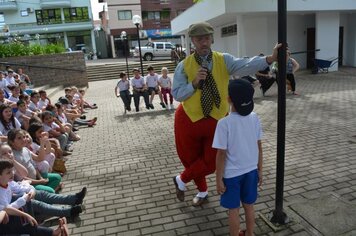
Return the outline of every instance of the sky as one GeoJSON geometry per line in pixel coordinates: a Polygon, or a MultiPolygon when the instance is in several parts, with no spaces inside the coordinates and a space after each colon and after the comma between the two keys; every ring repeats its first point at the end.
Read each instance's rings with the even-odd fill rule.
{"type": "Polygon", "coordinates": [[[91,0],[91,4],[93,16],[93,20],[99,20],[99,18],[98,13],[103,10],[103,7],[104,3],[98,3],[98,0],[91,0]]]}

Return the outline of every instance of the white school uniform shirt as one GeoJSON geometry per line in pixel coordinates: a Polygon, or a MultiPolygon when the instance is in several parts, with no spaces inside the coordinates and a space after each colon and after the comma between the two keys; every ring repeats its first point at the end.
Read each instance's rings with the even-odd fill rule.
{"type": "Polygon", "coordinates": [[[38,104],[39,103],[36,104],[32,101],[31,100],[28,106],[28,107],[31,111],[36,112],[37,111],[42,109],[39,109],[38,104]]]}
{"type": "Polygon", "coordinates": [[[131,79],[131,83],[132,87],[134,87],[138,89],[140,89],[144,87],[145,83],[144,79],[141,75],[139,79],[138,77],[138,79],[134,77],[131,79]]]}
{"type": "Polygon", "coordinates": [[[44,102],[42,99],[40,99],[37,105],[38,109],[42,110],[43,108],[47,107],[48,103],[49,105],[49,100],[47,99],[46,98],[44,102]]]}
{"type": "Polygon", "coordinates": [[[16,85],[16,81],[15,81],[14,77],[7,77],[9,76],[5,77],[6,82],[6,86],[15,86],[16,85]]]}
{"type": "Polygon", "coordinates": [[[159,82],[162,88],[171,88],[172,84],[171,78],[167,76],[165,79],[162,75],[159,79],[159,82]]]}
{"type": "Polygon", "coordinates": [[[123,91],[129,90],[130,84],[128,80],[124,81],[123,80],[119,80],[117,84],[117,88],[118,88],[120,92],[123,91]]]}
{"type": "Polygon", "coordinates": [[[26,204],[26,200],[24,196],[23,195],[25,193],[29,193],[32,189],[34,192],[34,187],[33,187],[27,183],[23,182],[18,183],[14,181],[10,181],[7,187],[4,187],[0,186],[0,210],[2,210],[7,207],[12,207],[18,209],[26,204]],[[22,197],[18,198],[15,202],[11,202],[13,194],[15,194],[22,195],[22,197]]]}
{"type": "Polygon", "coordinates": [[[261,139],[263,134],[260,122],[257,114],[253,112],[246,116],[242,116],[235,112],[232,112],[227,116],[219,120],[216,128],[212,147],[218,149],[226,150],[226,154],[227,156],[225,161],[224,178],[231,178],[242,175],[251,171],[257,169],[258,159],[259,153],[257,141],[261,139]]]}
{"type": "Polygon", "coordinates": [[[0,122],[0,131],[3,135],[7,135],[10,130],[13,129],[21,129],[21,124],[15,116],[14,118],[15,124],[15,128],[12,123],[13,122],[10,122],[9,127],[9,129],[6,129],[3,124],[4,123],[0,122]]]}
{"type": "Polygon", "coordinates": [[[4,78],[0,80],[0,89],[4,89],[2,90],[7,89],[6,84],[6,79],[4,78]]]}
{"type": "Polygon", "coordinates": [[[20,100],[19,99],[18,97],[14,97],[12,94],[8,99],[9,100],[16,103],[20,100]]]}
{"type": "Polygon", "coordinates": [[[63,112],[62,114],[57,116],[58,120],[63,124],[69,123],[68,122],[68,121],[66,116],[63,112]]]}
{"type": "Polygon", "coordinates": [[[58,126],[54,121],[53,123],[52,121],[51,126],[46,125],[48,124],[43,124],[43,128],[44,132],[47,132],[51,130],[55,130],[55,129],[59,128],[59,124],[58,126]]]}
{"type": "Polygon", "coordinates": [[[25,147],[21,149],[23,150],[17,151],[19,150],[13,150],[14,155],[15,159],[27,169],[28,173],[28,177],[32,179],[36,179],[36,174],[35,163],[33,159],[32,160],[32,155],[30,150],[27,148],[25,147]]]}
{"type": "Polygon", "coordinates": [[[154,73],[154,75],[152,75],[148,74],[145,78],[146,83],[148,87],[153,88],[157,87],[158,83],[158,78],[159,80],[158,74],[154,73]]]}
{"type": "Polygon", "coordinates": [[[15,116],[21,124],[22,124],[24,120],[23,120],[22,116],[24,115],[30,117],[32,117],[32,114],[30,110],[28,109],[27,108],[25,113],[23,113],[19,110],[17,110],[17,113],[16,111],[15,116]]]}

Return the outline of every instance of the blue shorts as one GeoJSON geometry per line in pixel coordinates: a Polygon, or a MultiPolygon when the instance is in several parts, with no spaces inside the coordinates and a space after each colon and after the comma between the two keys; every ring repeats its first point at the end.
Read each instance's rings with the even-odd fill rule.
{"type": "Polygon", "coordinates": [[[240,208],[240,201],[245,204],[252,204],[256,201],[257,197],[258,173],[257,168],[245,174],[231,178],[224,178],[223,181],[226,187],[226,191],[221,195],[220,204],[224,207],[229,209],[240,208]]]}

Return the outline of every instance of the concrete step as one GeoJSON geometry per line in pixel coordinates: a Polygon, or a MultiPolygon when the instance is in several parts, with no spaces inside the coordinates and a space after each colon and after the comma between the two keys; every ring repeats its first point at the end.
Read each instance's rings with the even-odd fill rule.
{"type": "MultiPolygon", "coordinates": [[[[87,65],[87,72],[88,80],[91,81],[107,80],[112,79],[118,79],[119,75],[119,73],[123,71],[127,71],[126,63],[111,63],[109,64],[87,65]]],[[[167,67],[170,73],[174,72],[176,65],[174,62],[145,62],[143,65],[144,71],[148,65],[152,65],[155,69],[157,73],[160,73],[161,68],[163,67],[167,67]]],[[[140,63],[134,63],[130,62],[128,66],[128,70],[131,77],[132,73],[132,69],[135,68],[140,67],[140,63]]]]}

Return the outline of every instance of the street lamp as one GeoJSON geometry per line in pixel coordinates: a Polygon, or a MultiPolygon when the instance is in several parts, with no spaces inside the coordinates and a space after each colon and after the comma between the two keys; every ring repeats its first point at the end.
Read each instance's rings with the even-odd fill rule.
{"type": "Polygon", "coordinates": [[[141,68],[141,75],[143,75],[144,74],[142,61],[141,48],[140,42],[139,27],[142,22],[141,17],[139,15],[135,15],[132,17],[132,21],[135,26],[136,26],[137,30],[138,41],[139,49],[140,64],[141,68]]]}
{"type": "Polygon", "coordinates": [[[128,56],[127,54],[128,50],[128,46],[127,33],[124,31],[122,31],[120,37],[124,44],[124,54],[126,61],[126,67],[127,77],[130,78],[129,73],[128,60],[128,56]]]}

